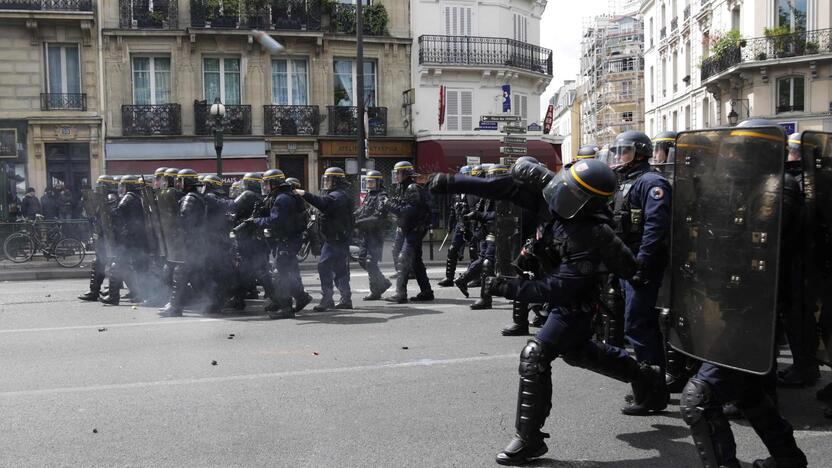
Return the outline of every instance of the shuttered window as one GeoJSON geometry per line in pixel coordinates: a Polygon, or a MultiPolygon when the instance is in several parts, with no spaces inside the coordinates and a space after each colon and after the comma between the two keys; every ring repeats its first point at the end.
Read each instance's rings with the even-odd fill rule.
{"type": "Polygon", "coordinates": [[[444,34],[450,36],[472,36],[472,23],[473,11],[471,7],[453,6],[445,6],[443,22],[444,26],[444,34]]]}
{"type": "Polygon", "coordinates": [[[527,119],[528,115],[527,105],[528,103],[528,96],[514,93],[512,97],[513,114],[520,116],[525,120],[527,119]]]}
{"type": "Polygon", "coordinates": [[[446,116],[447,130],[452,131],[469,131],[473,130],[473,91],[469,90],[450,89],[446,91],[446,116]]]}

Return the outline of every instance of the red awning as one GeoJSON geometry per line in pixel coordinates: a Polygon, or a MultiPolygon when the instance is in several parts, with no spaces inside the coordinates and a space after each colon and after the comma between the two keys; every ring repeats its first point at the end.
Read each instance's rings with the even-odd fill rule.
{"type": "MultiPolygon", "coordinates": [[[[216,173],[216,159],[185,159],[183,160],[112,160],[106,162],[106,171],[110,174],[153,174],[158,167],[190,168],[200,173],[216,173]]],[[[224,173],[262,172],[268,169],[267,158],[230,158],[222,160],[224,173]]]]}
{"type": "MultiPolygon", "coordinates": [[[[429,174],[435,172],[457,172],[460,167],[465,165],[467,156],[479,156],[481,163],[498,163],[501,156],[499,150],[502,145],[501,140],[429,140],[417,142],[416,159],[418,171],[423,174],[429,174]]],[[[537,140],[529,140],[527,146],[529,156],[533,156],[552,170],[558,170],[562,164],[560,153],[560,146],[537,140]]]]}

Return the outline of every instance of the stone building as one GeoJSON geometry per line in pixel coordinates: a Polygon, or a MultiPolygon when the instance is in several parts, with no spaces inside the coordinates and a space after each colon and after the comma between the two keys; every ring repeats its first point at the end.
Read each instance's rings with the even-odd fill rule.
{"type": "Polygon", "coordinates": [[[0,2],[0,137],[0,219],[12,218],[27,187],[34,187],[39,197],[48,188],[67,187],[78,200],[81,190],[90,186],[102,167],[101,94],[97,4],[92,0],[18,0],[13,2],[0,2]]]}

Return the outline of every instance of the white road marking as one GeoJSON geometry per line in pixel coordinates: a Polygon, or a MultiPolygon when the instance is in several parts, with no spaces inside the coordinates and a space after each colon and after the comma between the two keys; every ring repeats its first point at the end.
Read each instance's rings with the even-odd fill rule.
{"type": "Polygon", "coordinates": [[[210,384],[230,382],[259,380],[303,376],[334,374],[408,368],[415,367],[429,367],[443,365],[449,365],[496,360],[510,358],[517,359],[517,353],[508,354],[441,359],[420,359],[415,361],[322,369],[310,369],[291,371],[199,378],[152,381],[126,383],[40,389],[0,392],[0,398],[6,398],[100,391],[109,390],[118,390],[187,385],[210,384]]]}

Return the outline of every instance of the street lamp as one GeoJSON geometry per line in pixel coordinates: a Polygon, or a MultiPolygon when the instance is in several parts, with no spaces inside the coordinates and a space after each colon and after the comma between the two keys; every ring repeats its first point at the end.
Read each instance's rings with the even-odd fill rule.
{"type": "Polygon", "coordinates": [[[738,117],[739,117],[737,113],[734,109],[734,103],[732,100],[731,105],[731,109],[727,116],[729,123],[732,127],[736,125],[738,121],[738,117]]]}
{"type": "Polygon", "coordinates": [[[221,158],[223,146],[223,120],[226,111],[225,107],[221,102],[219,97],[216,97],[210,109],[210,115],[215,119],[214,132],[214,142],[216,154],[216,172],[218,177],[222,178],[222,162],[221,158]]]}

